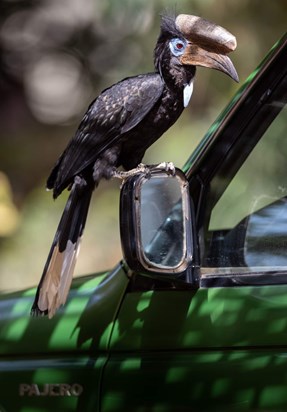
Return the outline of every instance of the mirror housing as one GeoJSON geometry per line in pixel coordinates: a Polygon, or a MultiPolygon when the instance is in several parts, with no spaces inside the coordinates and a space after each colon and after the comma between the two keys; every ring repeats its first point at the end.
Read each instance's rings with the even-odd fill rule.
{"type": "Polygon", "coordinates": [[[120,206],[120,227],[122,247],[125,261],[131,270],[145,274],[172,279],[179,278],[188,267],[192,258],[192,228],[188,182],[183,172],[176,168],[174,176],[164,170],[152,168],[149,173],[139,173],[128,178],[121,189],[120,206]]]}

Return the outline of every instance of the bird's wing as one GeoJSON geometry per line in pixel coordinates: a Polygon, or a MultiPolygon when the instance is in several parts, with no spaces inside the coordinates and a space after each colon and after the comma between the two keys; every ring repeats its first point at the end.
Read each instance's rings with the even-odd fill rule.
{"type": "Polygon", "coordinates": [[[72,181],[74,176],[78,174],[97,159],[106,149],[117,143],[122,135],[138,125],[141,121],[154,106],[162,94],[164,85],[160,75],[155,73],[148,74],[127,78],[105,90],[101,93],[95,101],[91,103],[75,135],[60,158],[49,178],[47,184],[48,188],[56,187],[58,194],[72,181]]]}

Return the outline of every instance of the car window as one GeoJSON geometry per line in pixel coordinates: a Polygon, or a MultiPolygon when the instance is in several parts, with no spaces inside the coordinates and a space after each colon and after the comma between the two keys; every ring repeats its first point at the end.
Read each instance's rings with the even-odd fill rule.
{"type": "Polygon", "coordinates": [[[242,146],[237,145],[236,152],[231,159],[227,159],[230,168],[223,164],[210,185],[210,193],[206,203],[210,205],[206,215],[204,241],[203,267],[223,268],[228,274],[228,268],[232,271],[245,268],[264,271],[281,268],[287,270],[287,110],[285,105],[286,99],[286,78],[272,94],[245,132],[245,139],[240,139],[242,146]],[[229,169],[235,170],[229,177],[228,173],[229,169]],[[237,168],[232,166],[237,164],[241,164],[237,168]]]}

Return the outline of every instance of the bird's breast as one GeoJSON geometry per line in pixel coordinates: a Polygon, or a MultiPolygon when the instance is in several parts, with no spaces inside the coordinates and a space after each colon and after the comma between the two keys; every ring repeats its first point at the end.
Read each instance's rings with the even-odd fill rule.
{"type": "Polygon", "coordinates": [[[162,96],[160,100],[151,111],[148,115],[147,118],[142,121],[141,129],[142,133],[146,128],[150,129],[151,126],[153,129],[152,137],[157,139],[167,130],[172,126],[179,117],[184,109],[183,105],[182,94],[181,92],[177,93],[172,92],[168,89],[165,89],[162,96]]]}
{"type": "Polygon", "coordinates": [[[131,130],[123,137],[122,142],[121,159],[120,163],[126,170],[137,166],[141,162],[146,150],[157,140],[174,124],[181,114],[184,109],[182,95],[182,91],[175,93],[165,88],[161,97],[150,111],[135,128],[131,130]]]}

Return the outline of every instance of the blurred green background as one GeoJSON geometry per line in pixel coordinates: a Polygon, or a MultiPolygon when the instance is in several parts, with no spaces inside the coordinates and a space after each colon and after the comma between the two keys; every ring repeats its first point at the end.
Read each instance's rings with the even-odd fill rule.
{"type": "MultiPolygon", "coordinates": [[[[145,163],[157,163],[163,161],[173,161],[178,167],[182,166],[195,146],[250,72],[254,70],[277,39],[283,35],[286,29],[287,0],[156,0],[152,1],[140,0],[1,0],[0,7],[0,255],[0,289],[16,289],[36,284],[41,276],[43,266],[67,197],[67,193],[62,194],[54,203],[51,193],[45,191],[45,181],[55,161],[75,131],[89,103],[104,88],[125,77],[153,70],[153,49],[159,32],[160,14],[164,11],[200,15],[225,27],[237,37],[238,48],[231,56],[240,77],[239,86],[221,73],[201,68],[197,72],[194,93],[190,105],[176,125],[147,152],[144,159],[145,163]]],[[[118,224],[119,181],[102,182],[93,198],[81,251],[76,269],[76,276],[110,268],[118,261],[121,255],[118,224]]]]}

